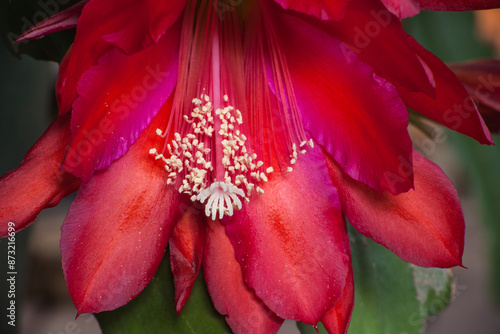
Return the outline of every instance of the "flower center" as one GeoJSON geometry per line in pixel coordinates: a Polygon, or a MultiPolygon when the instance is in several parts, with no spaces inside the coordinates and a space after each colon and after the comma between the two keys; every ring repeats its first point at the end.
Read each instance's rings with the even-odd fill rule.
{"type": "MultiPolygon", "coordinates": [[[[193,108],[189,116],[184,114],[183,119],[189,126],[189,131],[183,136],[176,132],[172,141],[167,144],[168,157],[154,148],[150,149],[150,154],[154,155],[156,160],[162,160],[168,173],[167,184],[174,184],[179,176],[183,180],[178,192],[189,195],[192,201],[199,200],[202,204],[209,197],[206,207],[206,214],[214,219],[218,209],[220,219],[225,214],[232,216],[234,206],[241,210],[241,201],[236,195],[247,203],[254,188],[258,194],[264,194],[263,189],[257,185],[261,182],[267,182],[267,174],[272,173],[273,167],[264,170],[264,163],[257,159],[257,155],[249,150],[246,145],[247,137],[240,131],[240,127],[243,123],[242,113],[230,104],[228,96],[223,96],[224,105],[214,111],[214,107],[208,95],[203,94],[199,97],[192,100],[193,108]],[[216,152],[221,152],[222,157],[218,160],[216,152]]],[[[166,137],[162,130],[157,129],[158,136],[166,137]]]]}
{"type": "MultiPolygon", "coordinates": [[[[157,129],[157,134],[166,140],[162,151],[153,148],[149,151],[157,160],[161,160],[168,175],[166,184],[173,185],[180,179],[179,192],[190,196],[191,200],[205,204],[205,214],[214,219],[233,215],[234,209],[242,209],[242,202],[248,203],[253,192],[264,194],[262,187],[276,166],[284,173],[291,172],[298,158],[298,153],[306,154],[305,145],[313,146],[312,140],[306,140],[291,86],[291,81],[279,45],[272,33],[272,26],[261,24],[266,18],[254,10],[246,10],[244,21],[237,16],[242,12],[235,10],[222,15],[217,10],[217,1],[188,2],[184,17],[180,54],[179,75],[170,120],[165,130],[157,129]],[[280,160],[273,162],[277,155],[270,152],[278,146],[289,155],[288,167],[283,168],[280,160]],[[274,136],[275,128],[283,129],[277,141],[274,136]],[[271,58],[267,64],[262,60],[267,57],[271,58]],[[266,65],[271,73],[266,74],[266,65]]],[[[233,2],[221,2],[226,6],[233,2]]]]}

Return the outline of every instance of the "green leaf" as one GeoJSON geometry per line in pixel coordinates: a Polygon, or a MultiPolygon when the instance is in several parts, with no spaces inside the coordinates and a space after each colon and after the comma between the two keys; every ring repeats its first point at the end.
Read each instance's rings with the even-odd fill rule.
{"type": "Polygon", "coordinates": [[[423,268],[415,266],[412,266],[415,285],[417,293],[417,298],[420,303],[421,309],[421,313],[423,317],[429,317],[437,314],[443,311],[449,304],[452,298],[452,291],[453,275],[450,269],[428,268],[423,268]]]}
{"type": "Polygon", "coordinates": [[[57,32],[39,39],[18,43],[13,43],[22,33],[34,25],[54,14],[75,4],[78,0],[25,0],[5,1],[0,1],[0,32],[2,40],[10,52],[19,57],[22,54],[26,54],[36,59],[45,60],[50,60],[60,62],[69,47],[74,39],[75,29],[57,32]]]}
{"type": "MultiPolygon", "coordinates": [[[[297,326],[299,330],[302,334],[318,334],[318,333],[315,328],[311,325],[308,325],[301,322],[297,322],[297,326]]],[[[320,322],[317,326],[320,334],[328,334],[328,333],[324,327],[320,322]]]]}
{"type": "Polygon", "coordinates": [[[384,247],[361,235],[351,228],[349,232],[351,239],[351,250],[353,258],[353,267],[355,283],[355,305],[348,334],[379,334],[394,333],[417,334],[422,333],[424,324],[419,301],[417,299],[417,292],[414,284],[413,267],[399,258],[384,247]]]}
{"type": "Polygon", "coordinates": [[[103,334],[134,334],[138,333],[159,334],[187,334],[191,333],[216,334],[232,333],[225,321],[224,317],[215,310],[205,286],[201,271],[189,299],[179,316],[177,317],[174,302],[174,289],[173,278],[169,264],[169,257],[168,252],[150,283],[140,295],[126,305],[113,311],[100,313],[96,315],[101,327],[103,334]]]}

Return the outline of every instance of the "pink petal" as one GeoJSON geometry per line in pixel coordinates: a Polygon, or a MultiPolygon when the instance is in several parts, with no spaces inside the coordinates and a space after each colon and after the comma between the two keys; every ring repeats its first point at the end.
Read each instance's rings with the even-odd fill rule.
{"type": "Polygon", "coordinates": [[[476,139],[480,144],[489,144],[494,143],[491,135],[472,100],[462,84],[450,69],[435,56],[424,48],[410,36],[408,36],[408,41],[422,60],[432,72],[436,87],[436,93],[435,98],[431,98],[422,93],[408,91],[405,87],[398,87],[400,95],[407,106],[427,117],[446,126],[451,129],[476,139]]]}
{"type": "Polygon", "coordinates": [[[77,23],[82,11],[84,5],[90,0],[81,0],[81,1],[70,7],[42,21],[29,29],[22,34],[15,42],[21,42],[27,40],[39,38],[52,33],[62,30],[73,28],[77,26],[77,23]]]}
{"type": "Polygon", "coordinates": [[[346,283],[341,298],[337,302],[323,317],[321,321],[329,333],[334,334],[346,334],[347,332],[351,316],[354,305],[354,279],[352,269],[352,267],[349,267],[349,272],[346,283]]]}
{"type": "Polygon", "coordinates": [[[388,10],[400,19],[411,17],[419,13],[420,11],[420,5],[419,0],[382,0],[382,1],[388,10]]]}
{"type": "Polygon", "coordinates": [[[422,10],[447,11],[464,11],[486,9],[496,8],[500,7],[500,4],[498,0],[418,0],[420,4],[422,10]]]}
{"type": "Polygon", "coordinates": [[[172,272],[174,277],[175,291],[175,300],[177,313],[179,314],[189,297],[200,270],[204,245],[203,220],[203,214],[191,207],[184,213],[182,218],[176,225],[170,238],[169,244],[170,250],[170,260],[172,272]]]}
{"type": "Polygon", "coordinates": [[[61,199],[77,190],[80,184],[80,180],[61,170],[61,162],[64,156],[67,145],[70,139],[69,116],[57,118],[44,134],[30,150],[26,155],[21,166],[0,178],[0,238],[8,235],[8,222],[14,222],[16,231],[20,230],[31,224],[43,208],[55,206],[61,199]]]}
{"type": "Polygon", "coordinates": [[[302,112],[304,125],[314,139],[327,150],[351,177],[366,184],[380,192],[387,190],[395,194],[408,190],[412,185],[412,174],[400,176],[399,169],[401,157],[409,158],[411,163],[411,141],[407,131],[408,121],[408,112],[398,96],[397,91],[390,83],[375,75],[372,68],[358,60],[354,54],[350,54],[350,62],[345,59],[345,52],[351,52],[342,48],[342,44],[325,33],[304,22],[290,16],[283,18],[279,25],[281,35],[282,45],[293,82],[297,101],[302,112]],[[392,175],[398,175],[398,182],[394,182],[392,175]],[[295,37],[291,40],[287,39],[290,34],[295,37]]]}
{"type": "Polygon", "coordinates": [[[328,177],[324,159],[317,148],[308,150],[307,154],[300,156],[291,173],[283,175],[275,165],[275,171],[263,186],[265,193],[251,198],[251,202],[235,213],[232,219],[226,223],[226,231],[235,250],[236,258],[240,264],[246,282],[259,298],[275,313],[281,318],[299,320],[309,324],[316,324],[327,310],[331,308],[340,297],[345,284],[350,263],[348,254],[349,248],[346,229],[340,210],[337,194],[328,177]]]}
{"type": "Polygon", "coordinates": [[[96,174],[89,183],[82,186],[70,209],[62,228],[61,245],[63,268],[69,291],[79,314],[112,310],[127,303],[139,294],[152,278],[162,258],[174,224],[181,218],[182,212],[179,208],[180,200],[177,190],[166,184],[165,170],[158,166],[148,152],[150,148],[159,145],[159,137],[155,135],[155,129],[168,119],[168,112],[162,112],[145,132],[138,142],[131,147],[128,153],[105,170],[96,174]]]}
{"type": "Polygon", "coordinates": [[[129,54],[137,52],[154,44],[168,27],[179,17],[180,11],[186,1],[156,1],[150,0],[146,6],[143,1],[129,0],[92,0],[87,3],[78,22],[77,32],[72,52],[64,69],[60,71],[60,76],[57,86],[59,108],[61,115],[71,109],[73,102],[77,97],[77,85],[82,75],[92,66],[96,64],[98,59],[109,50],[116,47],[129,54]]]}
{"type": "Polygon", "coordinates": [[[208,220],[206,228],[206,232],[205,247],[203,261],[204,275],[208,290],[212,298],[215,307],[221,314],[226,315],[226,320],[229,325],[235,334],[267,333],[271,334],[277,332],[282,324],[283,320],[270,311],[255,295],[255,294],[244,282],[240,265],[235,258],[233,247],[224,230],[224,227],[217,221],[208,220]]]}
{"type": "Polygon", "coordinates": [[[89,180],[94,171],[105,168],[125,153],[156,114],[170,95],[176,85],[178,61],[178,39],[179,35],[175,29],[157,44],[131,56],[127,56],[116,49],[110,51],[101,58],[98,64],[87,71],[80,81],[78,88],[79,98],[75,101],[71,125],[73,137],[64,162],[64,168],[75,175],[81,177],[85,182],[89,180]]]}
{"type": "MultiPolygon", "coordinates": [[[[434,89],[428,79],[425,69],[406,40],[406,35],[398,18],[390,13],[379,1],[367,0],[352,0],[347,7],[345,17],[337,22],[327,22],[326,31],[334,37],[347,44],[349,48],[343,46],[342,50],[350,50],[359,56],[362,61],[373,67],[378,75],[386,79],[396,86],[402,86],[411,91],[422,92],[430,96],[434,95],[434,89]]],[[[350,52],[345,53],[346,61],[357,60],[350,56],[350,52]]]]}
{"type": "Polygon", "coordinates": [[[345,12],[345,6],[352,0],[310,0],[306,1],[300,0],[274,0],[279,4],[285,9],[288,9],[300,12],[305,14],[314,16],[319,19],[324,21],[331,20],[337,20],[342,18],[345,12]]]}
{"type": "Polygon", "coordinates": [[[395,196],[386,193],[380,194],[347,176],[332,159],[328,159],[328,165],[332,180],[338,189],[343,209],[349,221],[359,232],[390,249],[403,260],[425,267],[440,267],[444,268],[460,265],[463,251],[465,226],[460,203],[455,189],[450,181],[438,166],[414,152],[415,189],[395,196]]]}

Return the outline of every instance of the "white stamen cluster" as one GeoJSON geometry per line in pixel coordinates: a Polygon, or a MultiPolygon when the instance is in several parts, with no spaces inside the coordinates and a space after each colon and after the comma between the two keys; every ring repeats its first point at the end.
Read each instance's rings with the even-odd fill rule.
{"type": "MultiPolygon", "coordinates": [[[[259,182],[268,182],[267,176],[261,167],[265,164],[261,161],[257,160],[257,156],[255,153],[251,154],[246,147],[246,142],[247,138],[237,127],[243,123],[241,112],[230,105],[215,111],[216,115],[220,117],[221,123],[220,128],[218,133],[222,136],[222,145],[223,153],[222,164],[225,170],[224,178],[224,182],[245,191],[244,199],[246,204],[249,202],[249,198],[254,188],[258,194],[263,194],[264,190],[255,184],[259,182]]],[[[226,94],[223,101],[228,101],[226,94]]],[[[267,174],[273,171],[268,169],[267,174]]]]}
{"type": "MultiPolygon", "coordinates": [[[[181,193],[185,193],[191,196],[191,200],[195,201],[198,194],[208,186],[209,172],[213,171],[213,167],[209,157],[210,149],[205,147],[204,136],[212,137],[214,131],[213,126],[212,105],[207,96],[204,104],[202,100],[196,98],[192,101],[195,106],[191,113],[191,119],[185,114],[183,118],[187,123],[191,124],[192,129],[183,139],[179,133],[174,133],[174,139],[167,147],[170,157],[166,158],[154,148],[150,150],[150,154],[154,154],[156,160],[161,159],[165,164],[165,168],[168,173],[167,184],[174,184],[178,175],[184,175],[179,191],[181,193]]],[[[157,128],[156,133],[161,136],[163,135],[161,130],[157,128]]]]}
{"type": "MultiPolygon", "coordinates": [[[[183,179],[178,192],[188,194],[193,202],[197,200],[203,203],[208,199],[205,208],[205,213],[214,220],[219,212],[219,220],[225,215],[233,216],[234,208],[241,209],[242,203],[238,196],[248,203],[253,190],[262,195],[265,191],[257,184],[268,181],[267,174],[274,172],[273,167],[265,168],[263,161],[258,160],[256,154],[249,151],[246,145],[247,137],[240,131],[240,127],[243,123],[242,113],[229,104],[229,99],[227,95],[223,95],[224,107],[215,110],[215,115],[212,114],[213,106],[207,94],[201,94],[201,99],[197,98],[192,100],[194,107],[190,115],[184,115],[182,119],[190,125],[188,133],[183,137],[178,133],[174,133],[174,138],[171,143],[167,145],[169,156],[168,158],[154,148],[150,149],[150,154],[154,155],[156,160],[161,159],[165,164],[164,168],[168,172],[167,185],[174,184],[180,175],[183,179]],[[216,147],[215,150],[222,149],[222,161],[212,161],[215,154],[208,146],[212,147],[214,143],[223,147],[216,147]],[[216,180],[214,176],[214,168],[224,168],[224,180],[216,180]],[[218,117],[221,121],[215,122],[213,117],[218,117]],[[222,138],[218,143],[215,137],[222,138]],[[216,130],[218,136],[213,135],[216,130]]],[[[290,165],[296,164],[298,153],[306,154],[305,145],[313,147],[313,141],[301,141],[299,150],[296,144],[293,144],[290,165]]],[[[161,137],[167,136],[158,128],[156,132],[161,137]]],[[[288,167],[286,171],[291,172],[294,168],[288,167]]]]}

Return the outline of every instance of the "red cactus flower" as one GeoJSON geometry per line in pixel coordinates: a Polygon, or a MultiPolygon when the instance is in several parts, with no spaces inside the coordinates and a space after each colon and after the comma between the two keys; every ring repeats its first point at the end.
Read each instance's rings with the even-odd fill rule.
{"type": "Polygon", "coordinates": [[[124,305],[140,293],[153,276],[169,243],[176,288],[176,307],[180,311],[187,299],[201,266],[214,305],[236,333],[276,332],[284,319],[296,319],[312,325],[322,321],[330,333],[346,332],[353,303],[353,282],[345,218],[361,233],[380,243],[405,260],[421,266],[451,267],[462,263],[464,224],[458,197],[451,182],[436,165],[413,151],[408,131],[408,108],[488,145],[493,141],[467,92],[451,71],[438,59],[403,32],[399,18],[415,14],[420,9],[470,9],[497,5],[496,1],[382,1],[377,0],[295,1],[288,0],[222,1],[90,0],[55,16],[33,28],[22,38],[32,38],[77,24],[76,40],[61,64],[57,86],[60,116],[27,155],[21,166],[0,179],[1,235],[6,235],[8,221],[15,221],[18,228],[27,227],[43,208],[55,205],[64,196],[80,188],[62,227],[61,244],[63,267],[69,290],[79,313],[107,311],[124,305]]]}

